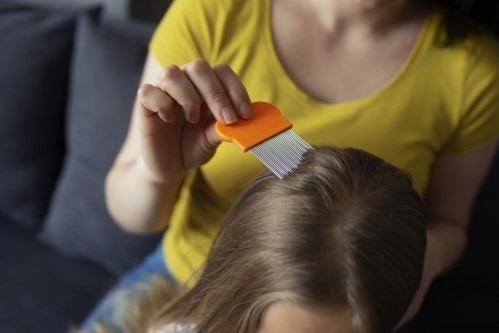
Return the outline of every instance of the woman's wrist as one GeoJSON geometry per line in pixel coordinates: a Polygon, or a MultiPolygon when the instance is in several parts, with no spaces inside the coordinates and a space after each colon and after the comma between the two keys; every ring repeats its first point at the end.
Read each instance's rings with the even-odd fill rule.
{"type": "Polygon", "coordinates": [[[138,158],[135,162],[123,163],[120,165],[115,165],[109,174],[106,183],[106,195],[109,212],[113,218],[123,229],[133,233],[140,233],[157,231],[164,228],[174,206],[183,181],[183,177],[179,177],[167,182],[158,181],[150,171],[142,160],[142,158],[138,158]]]}
{"type": "Polygon", "coordinates": [[[425,261],[428,261],[428,266],[429,272],[433,277],[433,279],[443,274],[451,268],[459,259],[466,248],[467,244],[467,231],[460,225],[438,221],[433,221],[428,224],[427,229],[427,252],[425,261]]]}
{"type": "Polygon", "coordinates": [[[427,235],[427,242],[423,274],[421,280],[420,286],[409,308],[398,326],[400,326],[411,320],[419,311],[424,299],[434,280],[447,271],[460,256],[465,248],[466,231],[455,225],[450,225],[446,223],[433,221],[428,224],[426,233],[427,235]]]}
{"type": "Polygon", "coordinates": [[[155,186],[167,187],[181,183],[187,172],[183,172],[177,175],[173,175],[169,177],[159,177],[153,173],[147,165],[143,157],[139,156],[133,166],[134,172],[137,176],[138,182],[145,184],[151,184],[155,186]]]}

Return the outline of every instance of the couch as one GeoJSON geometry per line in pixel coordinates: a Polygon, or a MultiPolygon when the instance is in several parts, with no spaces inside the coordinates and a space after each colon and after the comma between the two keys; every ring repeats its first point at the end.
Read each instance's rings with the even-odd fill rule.
{"type": "MultiPolygon", "coordinates": [[[[141,261],[160,242],[161,234],[139,236],[126,234],[115,225],[105,209],[103,188],[104,178],[124,138],[148,43],[155,24],[135,22],[120,22],[102,18],[99,6],[83,6],[56,10],[46,7],[15,4],[5,0],[0,5],[0,333],[61,333],[81,321],[119,276],[141,261]]],[[[499,240],[499,156],[494,165],[475,205],[469,250],[454,270],[435,283],[420,313],[412,324],[416,332],[499,332],[499,252],[496,245],[499,240]]]]}
{"type": "Polygon", "coordinates": [[[154,28],[153,24],[107,20],[101,18],[101,8],[97,6],[68,6],[64,9],[2,1],[0,5],[0,263],[0,333],[38,332],[66,332],[70,325],[80,322],[118,277],[135,265],[158,244],[161,235],[133,236],[121,231],[108,215],[104,202],[103,184],[105,176],[125,136],[130,112],[147,50],[147,43],[154,28]]]}

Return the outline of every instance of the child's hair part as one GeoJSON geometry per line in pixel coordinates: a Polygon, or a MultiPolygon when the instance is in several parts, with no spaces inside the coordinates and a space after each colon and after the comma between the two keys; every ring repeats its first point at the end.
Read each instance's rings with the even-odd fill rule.
{"type": "Polygon", "coordinates": [[[391,332],[401,319],[413,298],[421,280],[426,243],[425,220],[422,200],[412,186],[409,175],[372,154],[353,148],[317,147],[305,154],[302,163],[281,181],[270,172],[264,172],[247,187],[226,216],[211,249],[199,280],[195,287],[175,302],[157,313],[154,328],[170,322],[196,325],[196,332],[226,332],[255,333],[262,312],[271,304],[278,301],[288,301],[305,306],[344,307],[352,313],[352,326],[355,331],[374,333],[391,332]]]}

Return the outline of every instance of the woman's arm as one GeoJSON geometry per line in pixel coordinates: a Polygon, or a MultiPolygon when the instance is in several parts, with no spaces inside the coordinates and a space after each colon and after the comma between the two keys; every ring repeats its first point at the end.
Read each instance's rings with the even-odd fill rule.
{"type": "Polygon", "coordinates": [[[180,68],[175,65],[168,65],[164,69],[150,53],[146,62],[127,137],[106,180],[106,199],[110,213],[122,228],[131,232],[143,233],[157,231],[166,227],[179,194],[184,177],[189,170],[205,163],[211,158],[221,141],[214,129],[215,120],[222,123],[234,123],[240,118],[247,118],[251,116],[251,104],[247,91],[235,73],[226,65],[209,65],[204,59],[197,59],[185,64],[180,68]]]}
{"type": "MultiPolygon", "coordinates": [[[[137,97],[134,104],[130,126],[124,143],[106,179],[106,199],[109,211],[116,222],[124,229],[131,232],[146,232],[158,231],[166,227],[169,215],[175,202],[183,179],[174,180],[167,184],[157,181],[145,165],[141,154],[139,124],[139,114],[141,106],[137,97]]],[[[162,66],[150,55],[146,61],[141,80],[141,85],[154,83],[162,70],[162,66]]]]}
{"type": "Polygon", "coordinates": [[[467,238],[469,223],[475,199],[482,184],[486,177],[498,145],[498,138],[484,146],[471,152],[456,154],[444,154],[438,158],[432,169],[430,181],[425,197],[428,220],[427,231],[427,250],[424,271],[421,286],[412,304],[403,319],[402,323],[411,319],[417,313],[428,290],[433,280],[449,269],[457,262],[467,245],[467,238]]]}

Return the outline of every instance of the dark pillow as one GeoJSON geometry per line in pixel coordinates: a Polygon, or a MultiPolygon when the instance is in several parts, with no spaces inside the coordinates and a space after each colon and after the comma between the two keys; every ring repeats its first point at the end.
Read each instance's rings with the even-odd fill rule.
{"type": "Polygon", "coordinates": [[[86,9],[63,10],[53,11],[46,8],[18,5],[3,0],[0,4],[0,177],[0,211],[11,220],[24,226],[35,227],[40,225],[46,213],[51,195],[61,167],[64,153],[64,114],[66,102],[68,74],[77,14],[86,9]]]}
{"type": "Polygon", "coordinates": [[[127,234],[118,227],[110,217],[106,208],[104,196],[104,185],[105,177],[124,139],[127,130],[134,101],[147,51],[147,44],[153,30],[153,26],[136,23],[100,22],[88,16],[82,16],[78,21],[74,58],[71,69],[71,78],[67,125],[67,153],[62,173],[45,223],[41,235],[41,240],[70,256],[86,258],[99,263],[112,272],[120,274],[137,264],[160,240],[160,235],[139,236],[127,234]]]}

